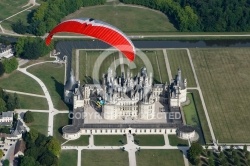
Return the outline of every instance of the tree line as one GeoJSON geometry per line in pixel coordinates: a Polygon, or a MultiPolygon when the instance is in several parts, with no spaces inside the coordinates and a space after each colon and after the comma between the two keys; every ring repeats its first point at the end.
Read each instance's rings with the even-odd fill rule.
{"type": "Polygon", "coordinates": [[[20,108],[20,101],[16,93],[12,94],[6,93],[0,86],[0,114],[1,112],[10,111],[14,111],[14,109],[20,108]]]}
{"type": "Polygon", "coordinates": [[[154,9],[159,10],[164,13],[169,17],[171,22],[181,31],[190,31],[220,32],[246,31],[250,31],[250,1],[244,0],[227,0],[223,1],[219,0],[199,1],[195,0],[119,0],[122,2],[128,4],[133,4],[145,6],[154,9]]]}
{"type": "Polygon", "coordinates": [[[107,1],[103,0],[51,0],[43,0],[43,1],[39,7],[31,12],[31,13],[28,17],[28,21],[29,25],[27,26],[20,20],[19,20],[13,24],[12,25],[12,29],[16,32],[22,34],[27,33],[25,32],[33,34],[37,36],[41,36],[48,32],[59,23],[60,23],[63,18],[69,14],[74,12],[82,7],[97,5],[103,4],[107,1]]]}
{"type": "Polygon", "coordinates": [[[53,41],[52,44],[50,46],[46,46],[46,45],[43,39],[39,37],[34,38],[20,37],[20,39],[19,37],[15,46],[15,49],[16,55],[24,59],[36,59],[47,54],[52,50],[54,46],[53,45],[53,41]]]}
{"type": "Polygon", "coordinates": [[[23,138],[26,144],[26,149],[24,153],[24,156],[19,156],[19,160],[20,166],[41,166],[45,165],[47,166],[51,165],[56,166],[58,165],[58,159],[61,149],[60,142],[59,144],[58,140],[53,137],[49,136],[48,137],[43,134],[40,133],[35,130],[31,129],[29,132],[25,133],[24,137],[23,138]]]}
{"type": "Polygon", "coordinates": [[[173,24],[181,31],[197,31],[199,27],[198,24],[198,17],[195,13],[193,9],[189,6],[182,7],[180,3],[175,1],[176,0],[119,0],[122,2],[128,4],[133,4],[145,6],[154,9],[159,10],[164,13],[168,16],[173,24]]]}

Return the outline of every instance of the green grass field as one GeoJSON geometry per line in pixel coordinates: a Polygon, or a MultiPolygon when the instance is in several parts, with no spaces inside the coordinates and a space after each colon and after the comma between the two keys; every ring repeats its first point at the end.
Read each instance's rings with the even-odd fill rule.
{"type": "Polygon", "coordinates": [[[18,21],[19,20],[20,20],[25,24],[23,25],[28,25],[27,20],[28,15],[32,12],[31,11],[37,8],[37,6],[35,7],[33,7],[28,10],[24,11],[21,13],[9,19],[2,22],[1,24],[4,29],[12,30],[12,24],[18,21]]]}
{"type": "Polygon", "coordinates": [[[248,118],[250,114],[248,110],[250,106],[250,91],[248,90],[250,87],[249,66],[250,60],[250,49],[246,48],[222,48],[218,49],[191,49],[192,57],[195,67],[208,111],[216,137],[219,142],[249,142],[250,132],[249,128],[250,122],[248,118]]]}
{"type": "Polygon", "coordinates": [[[14,72],[8,75],[4,76],[0,78],[0,87],[3,87],[1,88],[11,90],[24,92],[28,93],[32,93],[37,94],[44,95],[42,89],[36,81],[30,77],[18,71],[14,71],[14,72]]]}
{"type": "Polygon", "coordinates": [[[66,144],[63,145],[67,146],[87,146],[89,143],[89,136],[85,135],[82,135],[79,139],[75,140],[68,141],[66,144]]]}
{"type": "Polygon", "coordinates": [[[164,136],[162,135],[135,135],[134,138],[134,142],[140,146],[164,146],[165,144],[164,136]]]}
{"type": "Polygon", "coordinates": [[[189,141],[185,140],[179,138],[175,135],[168,135],[169,143],[171,146],[188,146],[188,142],[189,141]]]}
{"type": "Polygon", "coordinates": [[[28,0],[1,0],[0,3],[0,20],[2,20],[20,11],[26,9],[21,7],[25,5],[28,3],[28,0]]]}
{"type": "Polygon", "coordinates": [[[188,93],[190,94],[187,94],[188,99],[189,97],[190,103],[190,104],[186,106],[183,107],[183,111],[184,111],[185,118],[187,125],[195,126],[199,126],[200,122],[199,124],[199,119],[196,111],[196,107],[195,107],[193,98],[192,94],[188,93]]]}
{"type": "Polygon", "coordinates": [[[48,104],[46,98],[37,97],[24,95],[17,94],[18,97],[20,102],[20,108],[23,109],[31,109],[44,110],[48,110],[48,104]]]}
{"type": "Polygon", "coordinates": [[[178,150],[140,150],[140,152],[136,152],[136,158],[137,166],[184,166],[184,163],[182,154],[183,153],[178,150]]]}
{"type": "Polygon", "coordinates": [[[120,135],[94,135],[94,144],[97,146],[121,146],[127,143],[126,136],[120,135]]]}
{"type": "MultiPolygon", "coordinates": [[[[199,127],[203,130],[199,131],[202,133],[199,133],[201,139],[203,134],[205,143],[210,143],[212,142],[212,139],[210,131],[208,125],[204,110],[202,105],[199,93],[197,90],[188,90],[192,95],[193,103],[194,103],[193,107],[194,106],[196,110],[196,116],[198,115],[199,122],[200,126],[199,127]]],[[[200,143],[204,143],[203,141],[200,141],[200,143]]]]}
{"type": "Polygon", "coordinates": [[[93,166],[127,166],[129,165],[128,154],[126,151],[118,150],[83,150],[81,154],[82,154],[82,160],[81,158],[82,164],[80,165],[93,166]]]}
{"type": "Polygon", "coordinates": [[[54,137],[60,141],[60,143],[62,143],[66,141],[62,136],[62,127],[63,127],[69,124],[69,120],[68,115],[67,113],[60,113],[62,114],[58,114],[54,116],[53,134],[54,137]]]}
{"type": "MultiPolygon", "coordinates": [[[[93,78],[93,71],[98,73],[100,79],[101,77],[102,79],[102,75],[107,72],[107,71],[109,67],[114,70],[116,67],[116,75],[120,76],[121,74],[121,66],[120,64],[118,52],[115,52],[109,55],[103,60],[98,60],[103,52],[104,51],[80,51],[79,56],[79,77],[81,81],[82,82],[89,83],[93,83],[92,76],[93,78]],[[94,69],[96,63],[99,68],[94,69]]],[[[168,79],[167,71],[164,58],[163,53],[161,50],[155,51],[151,51],[147,50],[149,51],[143,51],[143,52],[146,56],[151,64],[153,68],[153,71],[154,83],[161,83],[161,82],[165,83],[168,79]]],[[[146,66],[148,64],[144,64],[143,59],[141,59],[138,55],[134,62],[129,62],[128,61],[128,60],[124,58],[123,60],[125,64],[123,65],[124,67],[125,75],[127,72],[128,68],[130,68],[130,72],[134,75],[133,76],[137,75],[141,68],[146,66]],[[134,63],[135,67],[136,68],[133,68],[133,64],[131,63],[134,63]],[[126,65],[129,64],[130,66],[126,65]]],[[[75,58],[74,56],[72,63],[75,69],[75,58]]]]}
{"type": "Polygon", "coordinates": [[[167,53],[170,65],[172,75],[173,79],[177,73],[178,68],[180,68],[182,72],[182,79],[187,78],[187,83],[188,87],[196,87],[196,85],[193,73],[188,56],[186,50],[167,50],[167,53]]]}
{"type": "Polygon", "coordinates": [[[36,130],[41,133],[47,136],[48,132],[48,113],[40,113],[32,112],[32,114],[34,118],[34,122],[33,122],[27,125],[30,127],[30,128],[36,130]]]}
{"type": "Polygon", "coordinates": [[[151,10],[147,8],[139,8],[135,6],[121,6],[105,5],[101,5],[103,6],[86,7],[79,10],[69,15],[65,18],[62,20],[65,20],[75,18],[94,18],[108,23],[120,29],[125,32],[142,32],[140,33],[147,32],[160,32],[177,31],[175,27],[169,21],[167,16],[160,12],[159,11],[151,10]]]}
{"type": "Polygon", "coordinates": [[[77,150],[65,150],[61,151],[59,159],[59,166],[77,166],[77,150]]]}
{"type": "Polygon", "coordinates": [[[60,110],[68,110],[70,107],[65,104],[63,100],[64,90],[64,72],[65,70],[64,65],[60,64],[46,63],[42,64],[41,64],[28,68],[28,72],[32,73],[33,74],[42,80],[48,89],[51,96],[54,107],[60,110]]]}

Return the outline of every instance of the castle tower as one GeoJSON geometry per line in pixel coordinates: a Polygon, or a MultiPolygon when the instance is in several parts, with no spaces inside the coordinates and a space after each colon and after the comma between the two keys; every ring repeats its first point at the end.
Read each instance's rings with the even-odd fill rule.
{"type": "Polygon", "coordinates": [[[70,75],[66,82],[65,86],[64,87],[64,99],[65,103],[72,104],[73,104],[73,97],[74,91],[77,86],[78,85],[76,80],[72,69],[71,70],[70,75]]]}

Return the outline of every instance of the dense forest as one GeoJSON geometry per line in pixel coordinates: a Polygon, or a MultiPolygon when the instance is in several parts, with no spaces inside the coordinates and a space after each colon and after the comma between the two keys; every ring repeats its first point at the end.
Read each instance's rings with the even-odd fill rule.
{"type": "Polygon", "coordinates": [[[250,31],[250,1],[248,0],[194,0],[120,0],[121,2],[129,4],[135,4],[145,6],[154,9],[159,10],[166,14],[175,25],[180,31],[202,31],[211,32],[244,31],[250,31]]]}
{"type": "Polygon", "coordinates": [[[39,7],[33,11],[31,13],[28,18],[28,20],[29,26],[25,26],[23,22],[19,20],[16,23],[12,24],[12,27],[15,32],[22,34],[27,33],[25,32],[30,33],[39,36],[41,36],[48,32],[61,21],[61,19],[68,15],[69,14],[74,12],[80,8],[81,7],[103,4],[107,1],[103,0],[52,0],[43,0],[43,1],[39,7]]]}

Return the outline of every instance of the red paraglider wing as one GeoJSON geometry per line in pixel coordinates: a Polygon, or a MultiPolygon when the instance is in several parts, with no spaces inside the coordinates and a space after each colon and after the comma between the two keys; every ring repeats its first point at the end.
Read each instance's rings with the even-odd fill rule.
{"type": "Polygon", "coordinates": [[[88,36],[94,37],[105,42],[121,51],[130,61],[133,61],[135,57],[135,49],[133,44],[121,31],[114,27],[108,24],[98,20],[90,19],[73,19],[71,20],[65,21],[56,26],[49,34],[46,39],[46,45],[49,45],[52,39],[53,35],[59,32],[69,32],[87,35],[88,36]]]}

